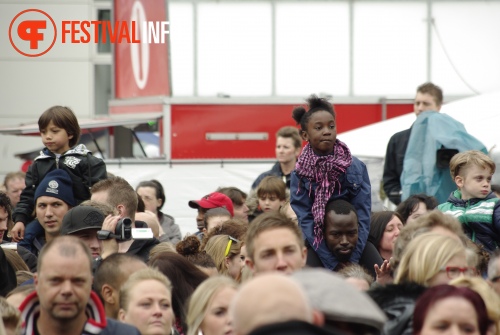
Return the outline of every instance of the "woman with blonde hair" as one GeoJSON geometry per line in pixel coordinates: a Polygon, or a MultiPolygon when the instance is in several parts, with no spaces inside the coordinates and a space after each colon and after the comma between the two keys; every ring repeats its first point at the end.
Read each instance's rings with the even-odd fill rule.
{"type": "Polygon", "coordinates": [[[241,270],[244,265],[243,259],[241,253],[242,242],[229,235],[216,235],[209,239],[204,249],[207,254],[211,256],[215,263],[219,274],[227,275],[236,280],[240,278],[241,274],[241,270]]]}
{"type": "Polygon", "coordinates": [[[450,280],[458,277],[462,274],[469,276],[476,275],[475,268],[468,267],[465,246],[459,241],[451,237],[432,233],[427,233],[416,237],[409,243],[401,259],[394,281],[397,284],[403,282],[412,282],[427,286],[433,286],[441,284],[447,284],[450,280]]]}
{"type": "Polygon", "coordinates": [[[489,284],[483,279],[479,277],[460,277],[451,281],[449,284],[454,286],[461,287],[467,287],[475,291],[480,295],[484,302],[486,306],[488,317],[493,323],[493,326],[491,327],[492,335],[500,335],[500,298],[489,284]]]}
{"type": "Polygon", "coordinates": [[[195,335],[199,334],[208,335],[224,335],[233,334],[231,321],[228,312],[229,305],[237,290],[237,285],[235,281],[225,276],[216,276],[208,279],[197,288],[190,299],[187,316],[187,320],[188,330],[187,335],[195,335]]]}
{"type": "Polygon", "coordinates": [[[411,240],[405,248],[400,261],[393,284],[377,287],[368,292],[373,299],[386,314],[389,320],[384,326],[384,334],[412,334],[412,315],[416,301],[428,287],[444,284],[448,284],[451,280],[464,275],[471,276],[475,274],[475,269],[468,267],[465,247],[459,239],[434,233],[424,233],[411,240]]]}
{"type": "Polygon", "coordinates": [[[144,268],[132,274],[123,285],[120,291],[120,308],[118,318],[120,321],[134,326],[140,331],[141,335],[167,335],[175,333],[173,328],[174,316],[172,308],[172,286],[170,280],[159,271],[152,268],[144,268]]]}
{"type": "Polygon", "coordinates": [[[395,243],[393,250],[393,256],[390,262],[391,267],[394,271],[396,270],[408,244],[417,236],[427,233],[432,233],[450,236],[462,241],[462,243],[465,247],[468,238],[464,234],[460,223],[457,219],[450,215],[434,210],[405,225],[401,231],[395,243]]]}

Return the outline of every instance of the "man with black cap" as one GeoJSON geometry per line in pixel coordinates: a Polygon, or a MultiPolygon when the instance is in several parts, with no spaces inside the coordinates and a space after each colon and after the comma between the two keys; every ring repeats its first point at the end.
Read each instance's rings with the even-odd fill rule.
{"type": "Polygon", "coordinates": [[[188,203],[190,207],[198,210],[198,214],[196,218],[198,231],[195,235],[201,239],[203,236],[203,229],[205,228],[204,217],[207,210],[215,208],[224,208],[228,210],[232,218],[234,215],[234,211],[233,204],[230,198],[224,194],[218,192],[214,192],[205,196],[199,200],[192,200],[188,203]]]}
{"type": "Polygon", "coordinates": [[[64,215],[76,204],[73,192],[71,176],[64,170],[60,169],[56,169],[48,173],[38,186],[35,192],[34,201],[35,199],[35,210],[36,218],[45,231],[31,238],[26,237],[18,244],[27,249],[32,253],[37,255],[45,243],[60,235],[61,227],[64,215]]]}
{"type": "Polygon", "coordinates": [[[69,210],[66,214],[63,219],[60,235],[72,235],[84,241],[91,251],[92,258],[95,259],[101,255],[102,247],[101,243],[97,237],[97,231],[101,230],[105,217],[103,213],[97,208],[90,206],[86,206],[80,205],[69,210]]]}

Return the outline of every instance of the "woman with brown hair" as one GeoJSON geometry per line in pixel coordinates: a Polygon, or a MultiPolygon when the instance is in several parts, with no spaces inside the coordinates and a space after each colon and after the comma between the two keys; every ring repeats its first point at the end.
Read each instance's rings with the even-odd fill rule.
{"type": "Polygon", "coordinates": [[[384,260],[389,260],[392,256],[393,251],[396,240],[399,235],[399,233],[403,226],[403,222],[401,217],[397,212],[389,211],[379,211],[381,212],[376,212],[371,215],[371,221],[368,241],[372,242],[384,260]]]}
{"type": "Polygon", "coordinates": [[[191,295],[194,291],[208,276],[185,258],[177,253],[167,252],[155,254],[148,262],[149,266],[157,269],[169,278],[174,288],[172,291],[172,306],[175,316],[175,327],[180,334],[185,334],[186,330],[186,304],[191,295]]]}

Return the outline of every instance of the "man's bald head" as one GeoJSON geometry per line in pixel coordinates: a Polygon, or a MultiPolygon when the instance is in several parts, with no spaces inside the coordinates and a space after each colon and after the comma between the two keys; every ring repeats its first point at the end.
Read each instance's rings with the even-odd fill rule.
{"type": "Polygon", "coordinates": [[[299,321],[312,322],[313,318],[312,310],[305,294],[300,286],[294,281],[283,274],[275,273],[268,273],[257,276],[243,285],[232,302],[230,310],[236,335],[245,335],[262,326],[294,320],[299,321]]]}

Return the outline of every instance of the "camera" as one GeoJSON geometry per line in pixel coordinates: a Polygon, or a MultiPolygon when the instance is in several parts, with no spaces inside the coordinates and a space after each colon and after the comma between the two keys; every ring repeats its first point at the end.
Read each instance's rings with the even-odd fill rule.
{"type": "Polygon", "coordinates": [[[132,221],[129,217],[125,217],[120,219],[117,223],[114,233],[110,231],[102,230],[97,231],[97,238],[101,240],[106,240],[112,238],[116,239],[118,241],[126,241],[132,239],[132,221]]]}
{"type": "Polygon", "coordinates": [[[131,239],[132,237],[132,221],[129,217],[125,217],[121,219],[120,219],[117,224],[115,230],[115,235],[120,237],[115,237],[117,240],[122,241],[126,241],[131,239]]]}

